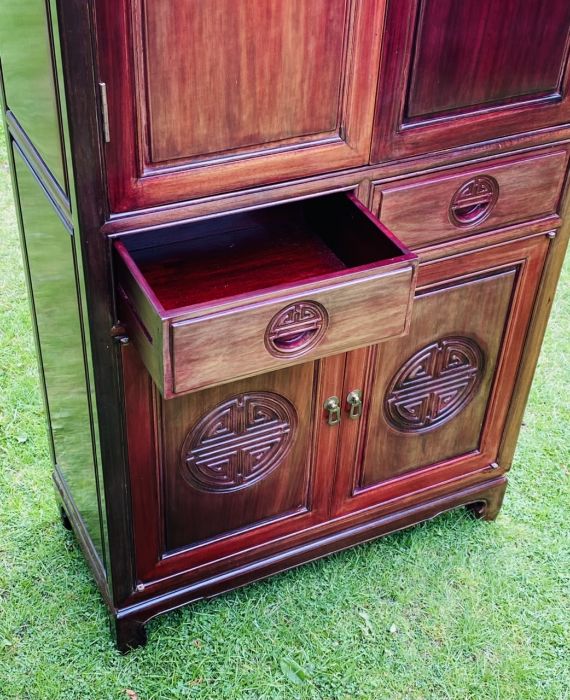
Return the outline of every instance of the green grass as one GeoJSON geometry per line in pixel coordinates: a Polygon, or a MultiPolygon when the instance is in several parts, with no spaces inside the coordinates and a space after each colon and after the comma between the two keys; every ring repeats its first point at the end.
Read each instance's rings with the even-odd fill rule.
{"type": "Polygon", "coordinates": [[[476,522],[460,510],[413,529],[323,560],[220,598],[163,616],[149,625],[150,645],[123,657],[115,651],[109,636],[106,612],[72,536],[61,528],[54,507],[44,421],[5,152],[0,153],[0,595],[0,699],[125,700],[133,690],[140,700],[186,698],[215,700],[276,698],[465,699],[561,700],[570,697],[570,534],[569,529],[570,361],[568,338],[570,311],[570,265],[566,265],[529,404],[503,511],[494,524],[476,522]]]}

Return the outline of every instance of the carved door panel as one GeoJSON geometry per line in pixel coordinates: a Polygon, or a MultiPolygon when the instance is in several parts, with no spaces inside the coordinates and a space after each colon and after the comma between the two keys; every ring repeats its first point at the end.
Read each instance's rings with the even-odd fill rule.
{"type": "Polygon", "coordinates": [[[129,454],[133,478],[135,534],[139,575],[143,580],[166,575],[174,563],[174,571],[184,566],[198,566],[260,546],[291,533],[304,530],[326,519],[338,432],[328,426],[323,404],[327,395],[342,382],[344,355],[301,365],[168,400],[162,399],[144,370],[136,351],[128,349],[125,353],[125,377],[129,454]]]}
{"type": "Polygon", "coordinates": [[[97,3],[97,14],[100,79],[106,84],[109,113],[109,137],[107,158],[111,207],[115,212],[145,207],[365,164],[369,158],[384,3],[373,0],[296,0],[292,2],[261,0],[104,0],[97,3]]]}
{"type": "Polygon", "coordinates": [[[565,0],[460,0],[388,0],[382,73],[380,79],[372,153],[374,162],[467,144],[525,131],[565,123],[570,117],[568,61],[570,28],[570,4],[565,0]]]}
{"type": "Polygon", "coordinates": [[[344,393],[360,388],[364,398],[363,414],[359,419],[343,423],[335,501],[337,514],[365,507],[470,473],[494,468],[527,327],[549,239],[542,235],[509,244],[421,266],[409,336],[349,354],[344,393]]]}

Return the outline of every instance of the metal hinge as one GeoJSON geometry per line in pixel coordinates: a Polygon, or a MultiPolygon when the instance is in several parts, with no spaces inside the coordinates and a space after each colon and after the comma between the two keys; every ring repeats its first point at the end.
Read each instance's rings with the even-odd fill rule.
{"type": "Polygon", "coordinates": [[[104,140],[105,143],[109,143],[111,139],[110,138],[109,115],[108,110],[107,87],[105,82],[99,82],[100,98],[100,105],[102,120],[102,124],[104,140]]]}

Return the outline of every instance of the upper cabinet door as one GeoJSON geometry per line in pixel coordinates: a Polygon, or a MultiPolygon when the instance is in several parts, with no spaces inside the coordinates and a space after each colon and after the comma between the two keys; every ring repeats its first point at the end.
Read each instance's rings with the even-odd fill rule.
{"type": "Polygon", "coordinates": [[[97,31],[100,79],[107,87],[110,138],[106,154],[112,211],[120,212],[365,164],[369,161],[384,5],[381,0],[101,0],[97,5],[97,31]]]}
{"type": "Polygon", "coordinates": [[[564,123],[570,120],[568,65],[570,26],[570,3],[565,0],[421,0],[389,0],[372,154],[374,162],[444,149],[564,123]]]}

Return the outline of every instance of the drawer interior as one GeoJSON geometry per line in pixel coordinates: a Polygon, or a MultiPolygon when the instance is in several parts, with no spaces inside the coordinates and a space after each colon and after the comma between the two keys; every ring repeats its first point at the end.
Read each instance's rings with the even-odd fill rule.
{"type": "Polygon", "coordinates": [[[339,193],[185,224],[173,228],[143,232],[122,238],[118,248],[123,259],[130,258],[131,272],[134,265],[162,311],[167,312],[186,307],[294,285],[301,282],[332,280],[350,271],[373,269],[414,256],[358,202],[352,194],[339,193]]]}

